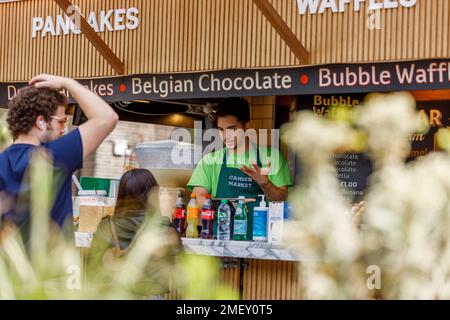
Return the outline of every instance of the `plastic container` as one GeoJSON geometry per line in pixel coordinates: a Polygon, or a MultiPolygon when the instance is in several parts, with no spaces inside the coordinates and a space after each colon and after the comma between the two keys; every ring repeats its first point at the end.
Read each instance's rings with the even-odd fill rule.
{"type": "Polygon", "coordinates": [[[110,179],[110,185],[108,193],[108,197],[115,198],[117,198],[120,181],[120,178],[119,180],[115,179],[110,179]]]}
{"type": "Polygon", "coordinates": [[[292,207],[288,202],[284,202],[284,221],[293,219],[293,211],[292,207]]]}
{"type": "Polygon", "coordinates": [[[187,214],[187,218],[186,237],[189,238],[198,238],[198,229],[197,229],[199,213],[199,209],[198,204],[196,200],[196,195],[192,193],[191,198],[191,199],[188,204],[187,209],[188,213],[187,214]]]}
{"type": "Polygon", "coordinates": [[[183,196],[182,192],[179,192],[177,197],[176,204],[173,210],[172,221],[174,226],[178,233],[180,237],[184,237],[185,235],[186,212],[186,208],[183,200],[183,196]]]}
{"type": "Polygon", "coordinates": [[[227,241],[231,239],[231,225],[232,213],[230,205],[228,204],[228,200],[224,199],[222,199],[217,211],[217,229],[216,236],[218,240],[227,241]]]}
{"type": "Polygon", "coordinates": [[[210,194],[206,195],[206,199],[202,207],[201,213],[202,225],[201,234],[201,238],[206,239],[212,239],[213,237],[213,231],[214,211],[214,207],[213,205],[210,194]]]}
{"type": "Polygon", "coordinates": [[[111,204],[107,197],[107,192],[103,190],[81,190],[75,198],[73,205],[73,217],[75,218],[79,216],[80,206],[106,206],[111,204]]]}
{"type": "Polygon", "coordinates": [[[192,170],[201,158],[202,156],[202,151],[200,147],[190,143],[179,142],[172,140],[160,140],[162,141],[146,142],[137,144],[135,150],[139,167],[151,169],[179,169],[192,170]]]}
{"type": "Polygon", "coordinates": [[[268,212],[268,208],[265,199],[265,195],[259,195],[261,199],[259,206],[254,208],[253,217],[253,241],[267,241],[267,226],[268,212]]]}
{"type": "Polygon", "coordinates": [[[279,244],[283,242],[283,228],[284,224],[285,204],[284,202],[270,202],[269,206],[268,223],[268,242],[270,243],[279,244]]]}
{"type": "Polygon", "coordinates": [[[241,196],[239,196],[239,201],[238,206],[235,213],[234,219],[233,236],[233,240],[244,241],[249,240],[247,239],[248,223],[247,208],[245,204],[245,197],[241,196]]]}
{"type": "Polygon", "coordinates": [[[150,170],[158,182],[160,186],[171,188],[184,187],[188,182],[196,165],[202,156],[202,151],[201,147],[190,143],[186,143],[169,140],[161,140],[163,141],[146,142],[137,144],[135,150],[139,167],[150,170]]]}

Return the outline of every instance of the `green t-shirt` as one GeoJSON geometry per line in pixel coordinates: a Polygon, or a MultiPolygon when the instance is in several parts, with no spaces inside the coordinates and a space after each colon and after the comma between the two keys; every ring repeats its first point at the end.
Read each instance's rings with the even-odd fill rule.
{"type": "MultiPolygon", "coordinates": [[[[224,156],[225,148],[217,151],[206,154],[199,162],[193,172],[187,186],[190,191],[195,187],[202,187],[208,190],[212,197],[216,197],[219,181],[220,173],[224,156]]],[[[267,147],[259,146],[259,154],[261,163],[263,168],[267,167],[268,161],[270,161],[270,166],[269,179],[276,187],[289,186],[293,186],[292,177],[287,162],[283,156],[278,150],[267,147]]],[[[257,154],[255,149],[242,154],[232,154],[228,153],[227,158],[227,167],[240,168],[244,164],[251,167],[251,162],[256,163],[257,154]]]]}

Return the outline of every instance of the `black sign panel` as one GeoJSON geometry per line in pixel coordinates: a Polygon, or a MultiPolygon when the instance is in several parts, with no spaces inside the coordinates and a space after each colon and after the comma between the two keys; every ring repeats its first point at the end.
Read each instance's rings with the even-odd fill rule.
{"type": "MultiPolygon", "coordinates": [[[[371,161],[366,154],[362,154],[347,153],[333,156],[336,164],[337,177],[341,184],[343,194],[349,201],[358,202],[364,197],[364,193],[368,184],[368,180],[373,171],[373,166],[371,161]]],[[[417,102],[417,109],[423,116],[424,121],[428,121],[431,129],[425,133],[413,133],[410,138],[412,149],[407,161],[410,161],[434,151],[439,151],[436,139],[436,134],[440,128],[448,128],[450,117],[450,101],[433,101],[429,102],[417,102]]],[[[312,110],[317,116],[329,117],[340,108],[344,106],[348,108],[355,108],[364,100],[365,94],[338,95],[322,95],[300,96],[298,99],[298,110],[312,110]]],[[[301,169],[297,172],[301,175],[301,169]]]]}
{"type": "Polygon", "coordinates": [[[342,192],[349,202],[356,203],[362,200],[368,184],[368,180],[373,171],[372,161],[365,154],[359,153],[345,153],[345,154],[334,155],[336,165],[337,177],[339,179],[342,192]]]}
{"type": "MultiPolygon", "coordinates": [[[[108,78],[101,78],[80,80],[81,83],[109,102],[129,100],[148,100],[210,98],[217,98],[237,96],[268,96],[285,95],[342,94],[378,91],[378,92],[410,90],[450,89],[450,59],[436,59],[430,60],[359,64],[340,64],[270,69],[240,69],[206,72],[163,74],[145,74],[108,78]]],[[[8,102],[25,83],[0,83],[0,106],[6,106],[8,102]]]]}
{"type": "MultiPolygon", "coordinates": [[[[371,161],[365,154],[346,153],[342,154],[334,155],[334,159],[336,167],[337,177],[340,182],[343,195],[347,198],[349,202],[358,202],[362,200],[367,186],[367,181],[373,170],[371,161]]],[[[298,111],[305,110],[312,110],[316,115],[328,118],[343,107],[351,109],[356,107],[364,100],[365,94],[353,94],[349,95],[323,95],[301,96],[298,99],[298,111]]]]}
{"type": "Polygon", "coordinates": [[[436,135],[439,129],[444,128],[450,128],[450,101],[431,101],[429,102],[417,102],[417,107],[419,111],[427,120],[430,127],[429,131],[426,133],[416,133],[411,136],[412,146],[412,150],[409,157],[409,160],[422,156],[434,151],[440,151],[436,138],[436,135]]]}

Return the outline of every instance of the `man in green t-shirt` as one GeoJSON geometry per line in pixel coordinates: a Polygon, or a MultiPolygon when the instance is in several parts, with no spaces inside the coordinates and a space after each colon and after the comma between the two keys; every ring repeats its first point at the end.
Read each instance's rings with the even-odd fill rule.
{"type": "MultiPolygon", "coordinates": [[[[236,198],[240,196],[257,199],[259,194],[265,194],[268,200],[275,201],[285,201],[288,193],[288,187],[292,185],[292,177],[286,161],[278,150],[267,147],[258,146],[247,139],[245,133],[250,127],[250,110],[247,100],[240,98],[227,98],[220,105],[216,114],[217,126],[225,147],[217,151],[212,152],[204,156],[197,165],[188,183],[188,188],[197,194],[201,205],[203,195],[210,194],[214,198],[236,198]]],[[[253,209],[259,201],[247,203],[249,210],[248,221],[248,235],[251,240],[253,217],[253,209]]]]}

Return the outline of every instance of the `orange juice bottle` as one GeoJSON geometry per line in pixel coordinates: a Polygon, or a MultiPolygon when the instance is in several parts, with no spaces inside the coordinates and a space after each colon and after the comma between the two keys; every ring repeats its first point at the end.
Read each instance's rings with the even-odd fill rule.
{"type": "Polygon", "coordinates": [[[186,222],[187,220],[186,237],[189,238],[198,238],[198,229],[197,229],[199,213],[199,208],[198,204],[196,200],[196,196],[195,194],[191,194],[191,198],[187,206],[187,217],[186,222]]]}

